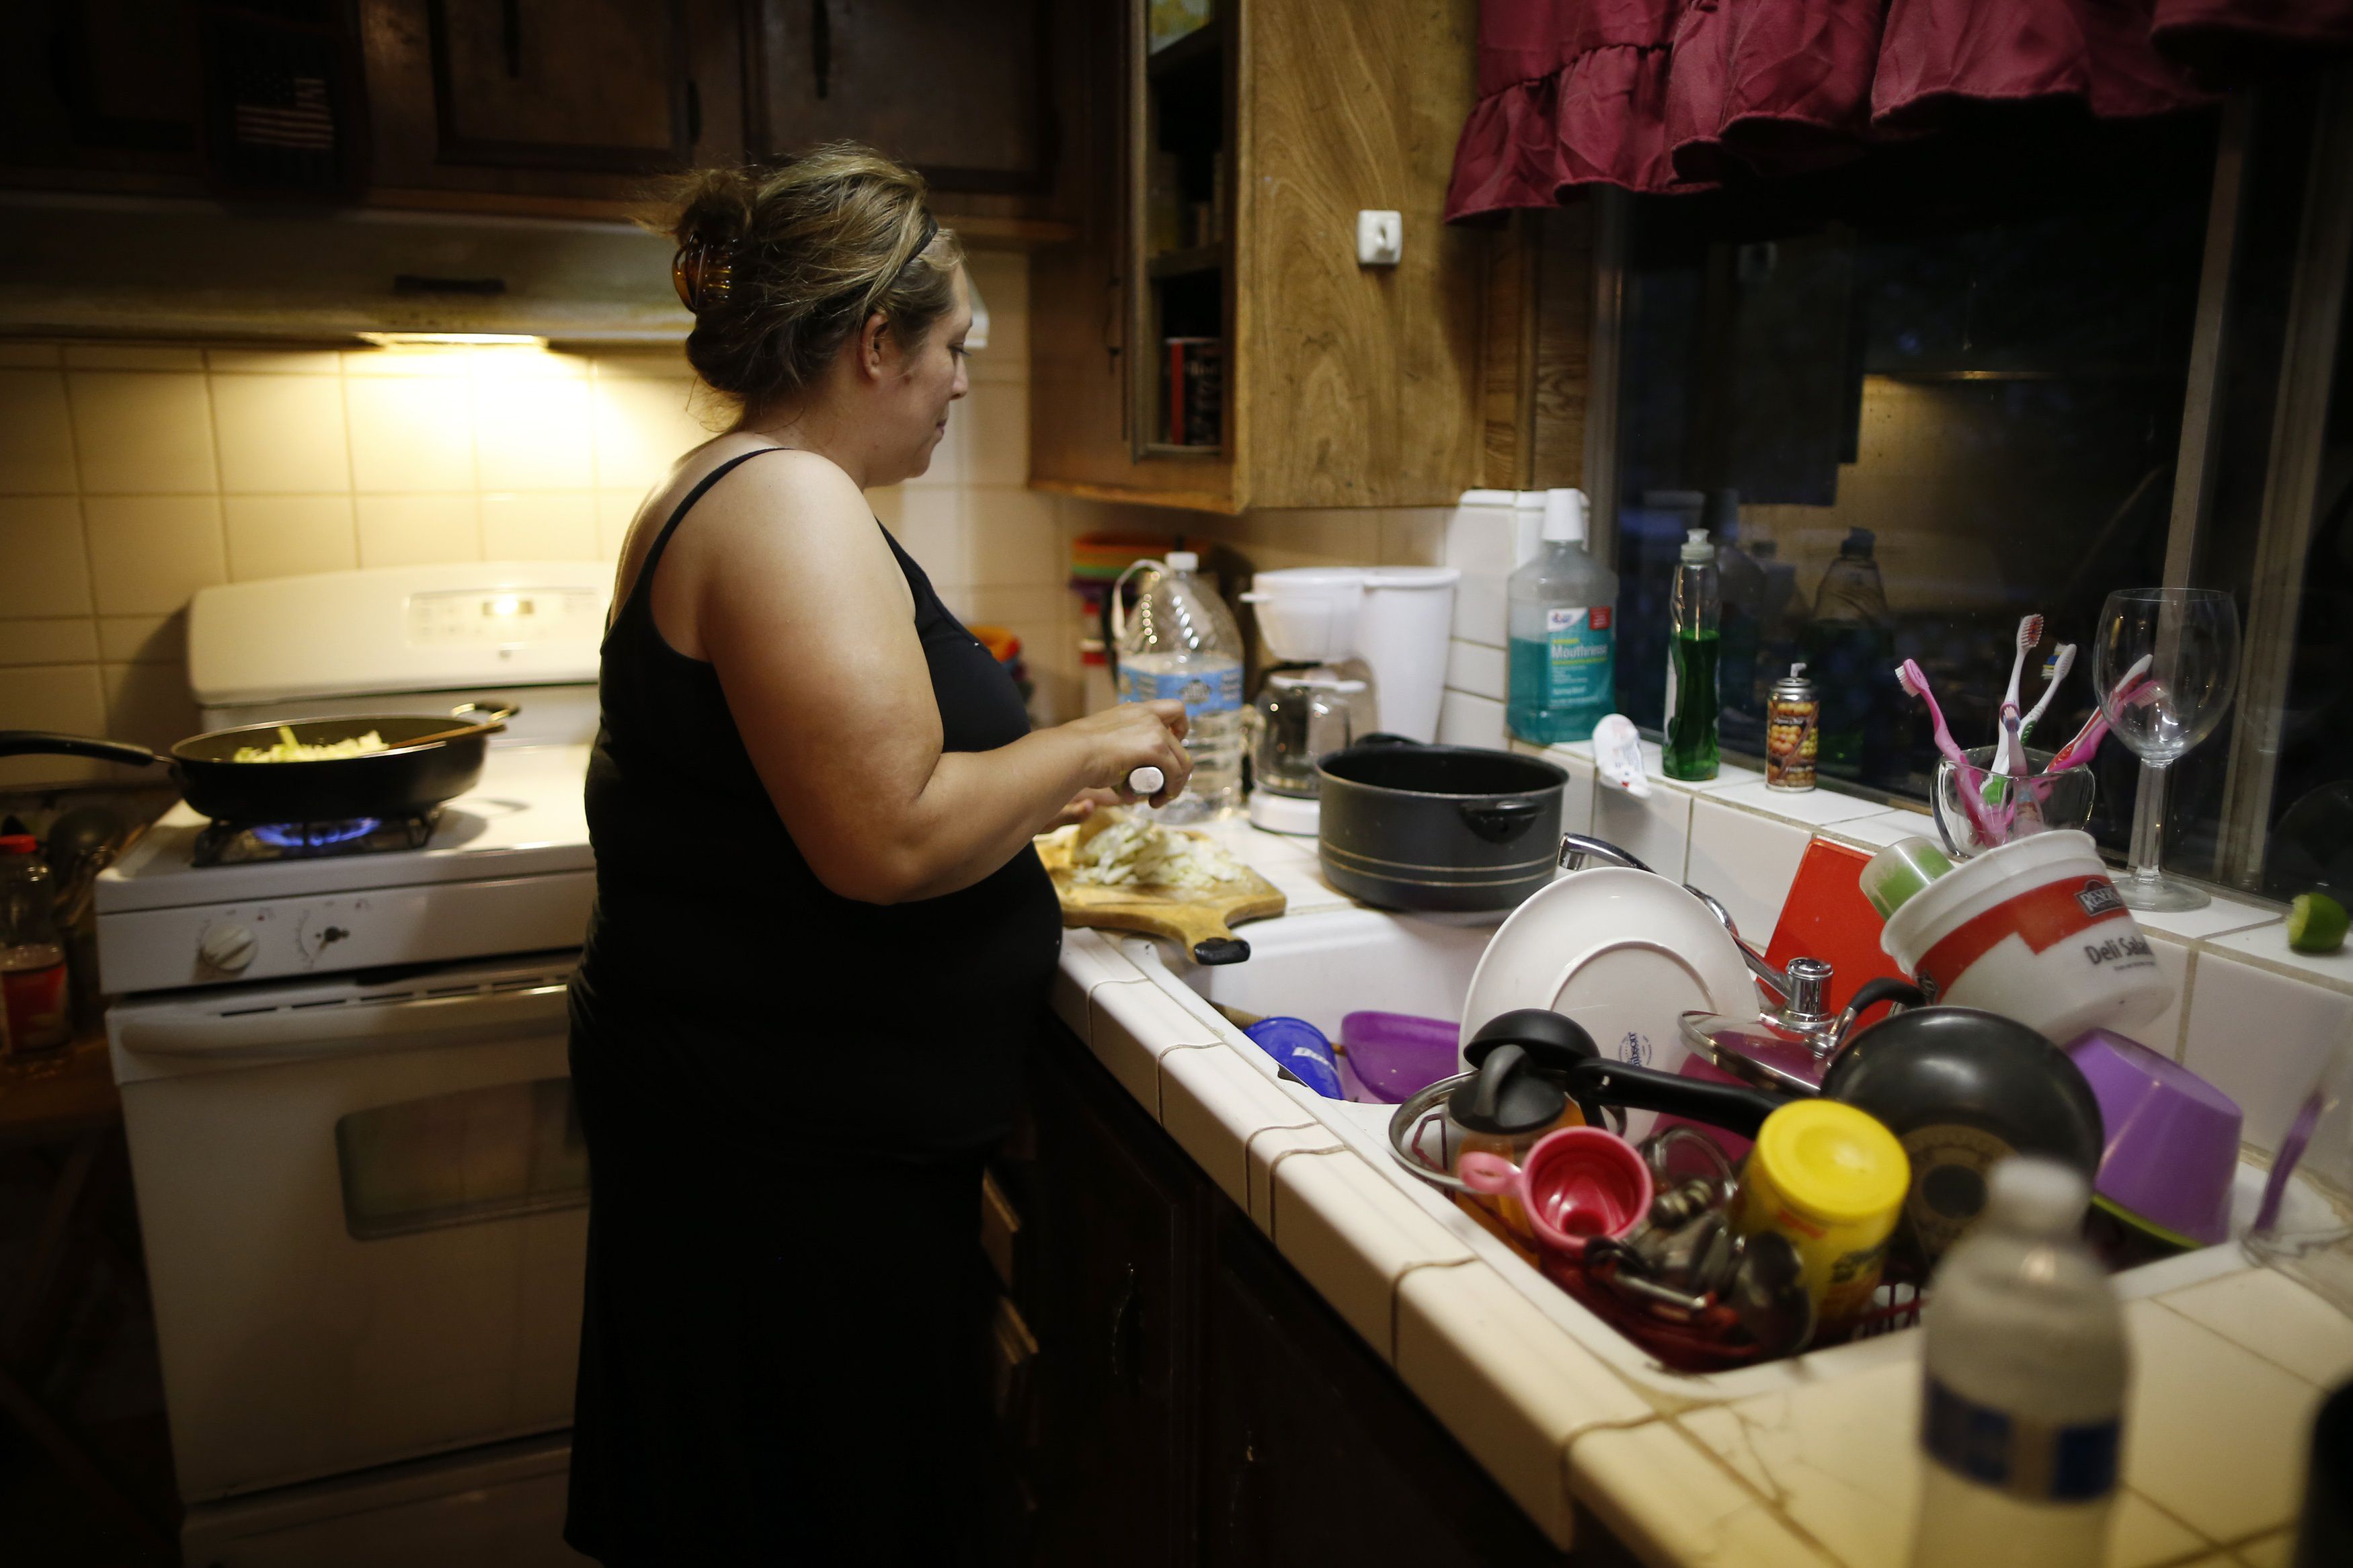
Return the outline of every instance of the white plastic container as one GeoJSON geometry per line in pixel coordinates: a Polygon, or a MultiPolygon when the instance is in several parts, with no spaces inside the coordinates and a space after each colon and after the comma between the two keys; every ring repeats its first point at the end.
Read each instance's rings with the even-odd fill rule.
{"type": "Polygon", "coordinates": [[[1283,569],[1253,574],[1250,589],[1240,599],[1255,608],[1259,630],[1270,652],[1279,660],[1330,662],[1356,657],[1367,569],[1357,567],[1283,569]]]}
{"type": "Polygon", "coordinates": [[[2140,929],[2116,892],[2088,834],[2066,829],[2017,840],[1963,863],[1901,904],[1882,931],[1882,949],[1936,1001],[2003,1014],[2063,1044],[2098,1026],[2126,1031],[2161,1014],[2175,995],[2140,929]]]}
{"type": "Polygon", "coordinates": [[[2078,1173],[2048,1159],[2012,1158],[1994,1169],[1985,1216],[1948,1254],[1935,1277],[1925,1316],[1924,1476],[1912,1560],[1915,1568],[2073,1568],[2104,1563],[2116,1490],[2129,1352],[2115,1290],[2078,1235],[2090,1190],[2078,1173]]]}
{"type": "Polygon", "coordinates": [[[1436,740],[1453,611],[1454,587],[1462,574],[1452,567],[1383,567],[1366,570],[1357,651],[1372,670],[1382,731],[1426,742],[1436,740]]]}

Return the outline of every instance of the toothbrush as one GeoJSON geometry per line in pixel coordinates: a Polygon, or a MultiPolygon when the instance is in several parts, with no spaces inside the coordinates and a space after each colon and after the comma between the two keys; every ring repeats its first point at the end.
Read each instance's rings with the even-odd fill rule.
{"type": "MultiPolygon", "coordinates": [[[[2083,763],[2094,752],[2109,728],[2104,709],[2095,709],[2081,731],[2053,756],[2046,771],[2054,772],[2083,763]]],[[[2146,677],[2153,661],[2151,656],[2144,655],[2127,669],[2115,689],[2115,701],[2140,700],[2143,687],[2149,684],[2146,677]]]]}
{"type": "Polygon", "coordinates": [[[1997,843],[1979,789],[1971,785],[1971,775],[1980,773],[1952,737],[1926,676],[1915,659],[1906,659],[1894,672],[1904,690],[1925,704],[1931,718],[1935,741],[1942,755],[1954,765],[1957,774],[1957,793],[1964,809],[1984,843],[1997,843]]]}
{"type": "Polygon", "coordinates": [[[2040,614],[2024,616],[2018,626],[2012,670],[2000,711],[2002,722],[1996,738],[1995,772],[2008,776],[2028,773],[2022,748],[2014,723],[2021,710],[2020,689],[2026,656],[2042,640],[2044,620],[2040,614]]]}
{"type": "Polygon", "coordinates": [[[2043,695],[2031,710],[2024,716],[2020,728],[2021,745],[2031,737],[2033,727],[2049,707],[2060,686],[2071,670],[2077,650],[2076,645],[2062,644],[2045,668],[2046,687],[2043,695]]]}

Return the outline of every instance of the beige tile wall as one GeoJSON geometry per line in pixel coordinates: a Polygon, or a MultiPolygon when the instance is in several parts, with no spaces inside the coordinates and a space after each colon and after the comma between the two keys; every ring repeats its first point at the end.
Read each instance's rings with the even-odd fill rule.
{"type": "MultiPolygon", "coordinates": [[[[676,351],[570,353],[518,347],[349,351],[16,342],[0,344],[0,727],[46,728],[166,744],[197,727],[185,668],[185,605],[206,584],[367,566],[480,559],[611,559],[647,486],[728,416],[723,403],[698,391],[676,351]]],[[[877,513],[920,561],[960,616],[1006,626],[1022,638],[1039,686],[1040,716],[1068,719],[1082,709],[1081,602],[1066,588],[1069,540],[1101,528],[1226,540],[1260,568],[1341,562],[1436,563],[1442,551],[1443,510],[1256,511],[1238,519],[1071,500],[1028,489],[1028,276],[1021,255],[979,252],[971,269],[992,317],[989,346],[973,356],[973,385],[926,475],[872,495],[877,513]]],[[[0,760],[0,784],[87,776],[93,769],[58,758],[0,760]]]]}
{"type": "MultiPolygon", "coordinates": [[[[337,351],[17,342],[0,344],[0,727],[45,728],[167,744],[198,725],[185,670],[185,606],[195,589],[215,583],[366,566],[482,559],[611,559],[647,486],[729,416],[723,403],[698,391],[676,350],[576,353],[505,347],[337,351]]],[[[1022,257],[981,253],[972,269],[992,313],[990,347],[974,355],[974,392],[958,409],[939,462],[921,481],[874,496],[878,513],[906,536],[959,612],[988,615],[1050,644],[1061,626],[1065,552],[1055,503],[1027,489],[1027,268],[1022,257]]],[[[58,758],[0,761],[0,784],[87,776],[93,769],[58,758]]],[[[1062,662],[1075,692],[1076,648],[1062,662]]]]}

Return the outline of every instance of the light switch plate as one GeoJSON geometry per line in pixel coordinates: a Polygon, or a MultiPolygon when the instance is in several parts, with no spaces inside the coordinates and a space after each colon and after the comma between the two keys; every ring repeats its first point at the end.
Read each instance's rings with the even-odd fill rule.
{"type": "Polygon", "coordinates": [[[1395,266],[1400,261],[1402,249],[1402,219],[1399,211],[1365,209],[1357,214],[1357,258],[1361,266],[1395,266]]]}

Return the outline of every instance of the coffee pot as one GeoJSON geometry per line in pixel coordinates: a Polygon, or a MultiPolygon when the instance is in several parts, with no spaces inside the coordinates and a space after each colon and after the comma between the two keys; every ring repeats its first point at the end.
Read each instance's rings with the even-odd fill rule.
{"type": "Polygon", "coordinates": [[[1316,758],[1348,746],[1372,730],[1368,681],[1348,673],[1344,666],[1281,667],[1268,673],[1248,721],[1251,735],[1253,822],[1272,831],[1314,835],[1318,826],[1316,758]]]}

